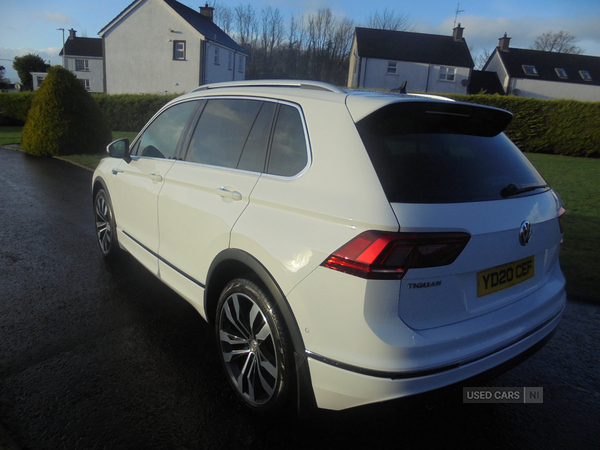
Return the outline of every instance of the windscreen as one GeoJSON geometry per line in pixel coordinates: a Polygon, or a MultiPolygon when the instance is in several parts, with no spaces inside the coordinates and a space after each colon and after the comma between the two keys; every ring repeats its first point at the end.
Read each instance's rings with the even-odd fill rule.
{"type": "MultiPolygon", "coordinates": [[[[371,114],[357,123],[358,130],[389,201],[393,203],[456,203],[504,199],[507,186],[526,187],[547,185],[543,179],[522,153],[502,132],[512,118],[509,112],[471,105],[449,103],[404,102],[389,105],[371,114]]],[[[541,191],[533,189],[528,191],[528,196],[541,191]]]]}

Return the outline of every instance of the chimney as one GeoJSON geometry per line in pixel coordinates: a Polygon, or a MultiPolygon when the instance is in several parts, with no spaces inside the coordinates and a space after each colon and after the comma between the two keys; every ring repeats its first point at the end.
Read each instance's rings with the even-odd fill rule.
{"type": "Polygon", "coordinates": [[[464,28],[462,28],[460,23],[459,22],[458,26],[453,29],[453,37],[455,41],[462,41],[463,37],[463,32],[464,28]]]}
{"type": "Polygon", "coordinates": [[[208,19],[212,22],[213,20],[213,14],[214,8],[208,6],[208,4],[207,2],[203,8],[201,5],[200,10],[200,14],[207,18],[208,19]]]}
{"type": "Polygon", "coordinates": [[[509,49],[509,44],[511,39],[512,38],[508,37],[506,31],[503,37],[499,39],[499,43],[498,48],[503,51],[508,51],[509,49]]]}
{"type": "Polygon", "coordinates": [[[72,27],[69,31],[70,35],[69,33],[69,39],[75,39],[76,37],[76,29],[75,31],[72,27]]]}

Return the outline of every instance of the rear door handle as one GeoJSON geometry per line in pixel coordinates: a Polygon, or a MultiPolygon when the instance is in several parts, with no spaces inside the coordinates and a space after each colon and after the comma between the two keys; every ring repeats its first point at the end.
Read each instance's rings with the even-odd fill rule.
{"type": "Polygon", "coordinates": [[[159,182],[163,181],[163,177],[159,174],[155,173],[152,173],[148,176],[154,181],[159,182]]]}
{"type": "Polygon", "coordinates": [[[217,189],[217,191],[218,195],[224,198],[228,198],[233,200],[236,201],[240,201],[242,198],[242,194],[237,191],[235,191],[229,190],[224,187],[221,187],[217,189]]]}
{"type": "Polygon", "coordinates": [[[114,169],[113,167],[112,172],[113,173],[111,174],[116,175],[119,173],[123,173],[123,170],[118,169],[114,169]]]}

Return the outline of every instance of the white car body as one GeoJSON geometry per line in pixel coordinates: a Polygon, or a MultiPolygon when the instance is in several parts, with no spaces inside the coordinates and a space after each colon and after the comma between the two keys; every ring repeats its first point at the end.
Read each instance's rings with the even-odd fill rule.
{"type": "MultiPolygon", "coordinates": [[[[417,394],[464,380],[507,362],[543,342],[556,329],[565,305],[564,279],[557,261],[562,237],[558,221],[563,208],[558,197],[550,188],[494,200],[438,203],[390,203],[355,124],[386,105],[401,103],[448,103],[444,98],[347,92],[321,83],[270,82],[225,83],[194,91],[167,104],[155,117],[176,103],[210,99],[256,99],[292,106],[301,116],[308,151],[305,167],[292,176],[281,176],[179,160],[132,155],[132,161],[111,157],[101,161],[93,176],[94,193],[103,188],[112,201],[119,245],[189,302],[212,324],[217,300],[228,275],[238,276],[245,271],[253,272],[278,305],[291,338],[301,403],[336,410],[417,394]],[[471,238],[454,262],[438,267],[410,268],[401,279],[366,279],[324,266],[330,255],[367,230],[409,233],[467,233],[471,238]],[[478,279],[530,270],[527,265],[535,268],[533,277],[502,290],[478,295],[478,279]],[[531,240],[524,245],[519,240],[522,225],[528,221],[531,240]],[[498,272],[484,273],[499,266],[498,272]]],[[[134,150],[144,131],[131,146],[134,150]]]]}

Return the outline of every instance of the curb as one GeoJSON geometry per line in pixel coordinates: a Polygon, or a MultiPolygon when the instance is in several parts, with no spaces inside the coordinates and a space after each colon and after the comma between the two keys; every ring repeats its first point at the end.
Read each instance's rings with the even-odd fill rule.
{"type": "MultiPolygon", "coordinates": [[[[86,170],[93,172],[95,170],[84,165],[79,163],[60,156],[51,156],[52,158],[63,161],[69,163],[86,170]]],[[[20,144],[2,144],[4,145],[0,145],[0,148],[7,150],[17,151],[21,152],[25,152],[17,146],[20,144]]]]}
{"type": "Polygon", "coordinates": [[[95,170],[91,168],[77,162],[69,160],[69,159],[58,156],[52,156],[52,158],[66,162],[67,162],[83,169],[85,169],[92,172],[95,170]]]}

